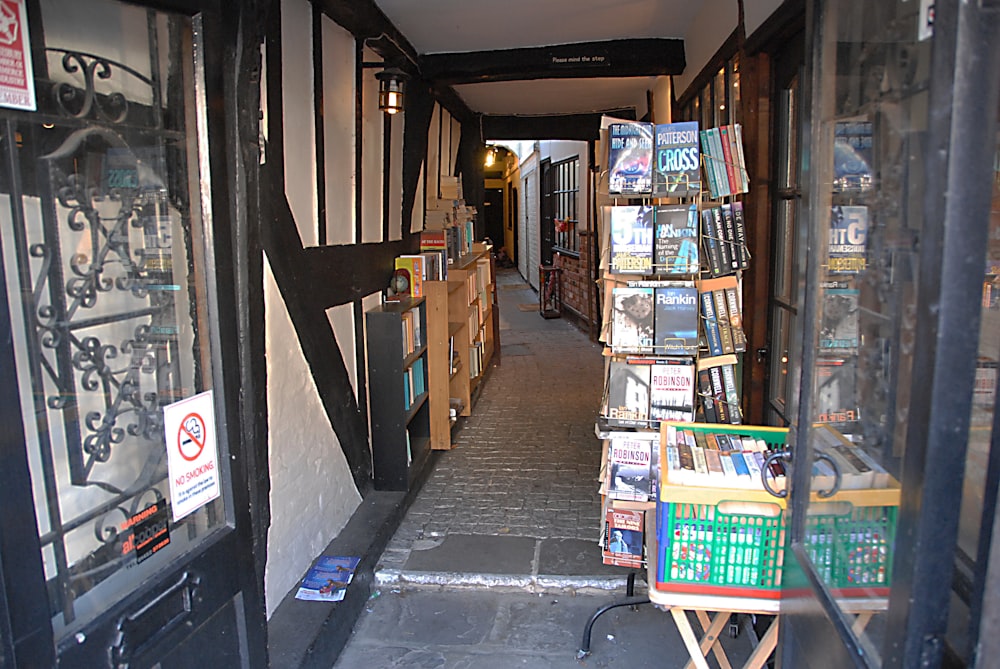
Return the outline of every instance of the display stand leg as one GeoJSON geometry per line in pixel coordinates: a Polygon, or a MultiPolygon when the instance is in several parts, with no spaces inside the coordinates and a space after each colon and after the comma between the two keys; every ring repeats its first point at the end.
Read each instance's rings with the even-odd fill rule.
{"type": "Polygon", "coordinates": [[[688,619],[685,610],[678,607],[671,607],[670,612],[674,619],[677,628],[688,651],[691,661],[696,669],[709,669],[707,662],[688,619]]]}
{"type": "Polygon", "coordinates": [[[629,606],[634,607],[640,604],[650,603],[649,598],[633,598],[634,592],[635,576],[635,572],[630,572],[627,578],[627,585],[626,594],[629,599],[603,606],[594,613],[589,619],[585,626],[581,646],[577,653],[577,658],[582,659],[590,654],[590,648],[592,628],[597,619],[606,611],[624,606],[629,606]]]}
{"type": "Polygon", "coordinates": [[[860,636],[864,631],[867,625],[873,616],[874,612],[870,611],[864,611],[857,615],[852,626],[852,631],[856,636],[860,636]]]}
{"type": "MultiPolygon", "coordinates": [[[[707,611],[697,610],[696,615],[704,633],[700,645],[702,655],[707,657],[707,653],[712,650],[721,669],[733,669],[724,650],[718,642],[721,631],[725,627],[731,616],[730,612],[717,612],[714,621],[710,619],[707,611]]],[[[690,669],[694,666],[692,660],[685,665],[685,669],[690,669]]]]}
{"type": "Polygon", "coordinates": [[[778,633],[778,625],[779,617],[776,616],[772,621],[766,632],[751,654],[744,666],[744,669],[759,669],[765,665],[777,645],[778,633]]]}

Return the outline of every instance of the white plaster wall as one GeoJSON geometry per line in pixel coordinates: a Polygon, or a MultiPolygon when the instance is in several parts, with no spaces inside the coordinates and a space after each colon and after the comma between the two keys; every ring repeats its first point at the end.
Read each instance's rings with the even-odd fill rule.
{"type": "MultiPolygon", "coordinates": [[[[283,300],[265,257],[265,349],[267,353],[268,454],[271,483],[270,499],[271,521],[267,542],[268,557],[265,574],[266,615],[270,617],[284,596],[295,587],[314,559],[343,528],[361,501],[341,447],[325,412],[283,300]]],[[[353,333],[346,340],[353,341],[353,333]]]]}
{"type": "MultiPolygon", "coordinates": [[[[378,83],[376,77],[377,68],[366,68],[363,72],[362,107],[362,168],[361,178],[362,198],[362,243],[382,242],[382,201],[383,179],[383,113],[378,108],[378,83]]],[[[365,49],[363,53],[365,62],[375,62],[380,60],[373,50],[365,49]]]]}
{"type": "Polygon", "coordinates": [[[684,72],[674,78],[674,85],[679,94],[683,93],[694,78],[704,67],[738,25],[738,0],[702,0],[699,12],[692,22],[684,38],[686,65],[684,72]]]}
{"type": "Polygon", "coordinates": [[[744,23],[746,36],[749,37],[774,13],[783,2],[783,0],[747,0],[744,4],[744,23]]]}
{"type": "Polygon", "coordinates": [[[355,40],[352,34],[324,16],[322,21],[323,57],[323,83],[325,190],[327,244],[354,244],[356,227],[355,118],[355,40]]]}
{"type": "Polygon", "coordinates": [[[389,213],[389,224],[390,240],[397,240],[402,239],[402,170],[404,131],[404,112],[395,114],[390,116],[391,128],[390,161],[388,177],[389,181],[388,201],[389,213]]]}
{"type": "Polygon", "coordinates": [[[440,174],[440,129],[442,108],[435,102],[429,127],[428,145],[426,164],[428,169],[426,181],[426,201],[430,208],[435,206],[439,194],[440,174]]]}
{"type": "Polygon", "coordinates": [[[672,92],[671,79],[669,76],[661,76],[656,78],[653,89],[653,105],[652,114],[654,123],[669,123],[672,121],[671,108],[672,92]]]}
{"type": "MultiPolygon", "coordinates": [[[[365,313],[381,304],[382,298],[381,292],[376,292],[362,298],[362,311],[365,313]]],[[[370,382],[367,376],[368,364],[367,365],[368,355],[366,346],[367,338],[367,321],[365,320],[363,327],[362,345],[365,353],[364,358],[366,362],[363,372],[366,376],[366,389],[370,390],[370,382]]],[[[368,440],[369,450],[372,444],[370,418],[371,412],[369,411],[368,440]]],[[[371,399],[367,398],[368,404],[370,407],[371,399]]]]}
{"type": "Polygon", "coordinates": [[[326,314],[339,347],[339,352],[343,359],[357,400],[358,394],[356,355],[357,350],[355,332],[354,303],[349,303],[335,307],[326,310],[326,314]]]}
{"type": "Polygon", "coordinates": [[[522,274],[531,286],[538,288],[538,266],[540,262],[539,219],[539,181],[540,177],[539,162],[539,152],[535,151],[522,165],[522,182],[521,186],[522,198],[522,216],[523,226],[520,231],[519,238],[519,268],[522,274]]]}
{"type": "Polygon", "coordinates": [[[424,229],[425,201],[421,195],[424,191],[425,184],[424,183],[426,173],[424,164],[422,164],[420,170],[416,188],[411,221],[411,232],[416,232],[424,229]]]}
{"type": "Polygon", "coordinates": [[[285,193],[304,246],[315,246],[318,241],[317,221],[316,170],[311,22],[312,4],[306,0],[281,0],[282,98],[285,180],[285,193]]]}

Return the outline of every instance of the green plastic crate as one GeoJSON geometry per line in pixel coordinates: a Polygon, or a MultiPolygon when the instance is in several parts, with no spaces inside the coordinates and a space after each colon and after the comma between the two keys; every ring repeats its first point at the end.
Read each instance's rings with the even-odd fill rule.
{"type": "Polygon", "coordinates": [[[894,506],[858,507],[842,501],[836,505],[847,507],[843,513],[814,514],[806,518],[805,543],[806,551],[822,579],[832,588],[840,589],[863,588],[888,588],[891,584],[892,555],[898,509],[894,506]]]}
{"type": "Polygon", "coordinates": [[[723,502],[716,505],[659,502],[657,511],[664,516],[658,519],[659,546],[657,582],[667,584],[696,584],[758,590],[775,590],[780,588],[782,537],[782,509],[776,504],[763,503],[723,502]],[[762,513],[733,511],[759,508],[762,513]]]}

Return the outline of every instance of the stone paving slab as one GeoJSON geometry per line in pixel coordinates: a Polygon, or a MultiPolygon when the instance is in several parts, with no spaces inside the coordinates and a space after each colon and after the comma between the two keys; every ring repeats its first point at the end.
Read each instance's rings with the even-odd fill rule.
{"type": "Polygon", "coordinates": [[[490,574],[531,574],[535,552],[535,540],[528,537],[496,536],[481,536],[449,534],[443,540],[421,550],[415,545],[404,567],[407,571],[442,572],[470,572],[490,574]]]}
{"type": "MultiPolygon", "coordinates": [[[[349,644],[335,665],[335,669],[507,669],[514,666],[535,669],[681,669],[689,658],[670,615],[648,604],[610,609],[595,620],[590,639],[590,655],[578,660],[586,623],[599,608],[614,600],[607,597],[538,595],[480,590],[452,591],[412,590],[396,591],[383,589],[369,602],[349,644]]],[[[750,644],[745,634],[736,638],[722,637],[722,643],[735,667],[740,665],[750,653],[750,644]]]]}

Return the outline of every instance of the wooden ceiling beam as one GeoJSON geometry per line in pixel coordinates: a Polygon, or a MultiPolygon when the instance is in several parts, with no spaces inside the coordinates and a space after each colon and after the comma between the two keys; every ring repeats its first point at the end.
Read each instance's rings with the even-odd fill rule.
{"type": "Polygon", "coordinates": [[[453,53],[427,54],[420,56],[420,71],[425,78],[438,84],[450,85],[487,82],[542,79],[676,75],[682,73],[686,64],[683,39],[648,38],[588,42],[529,48],[453,53]]]}

